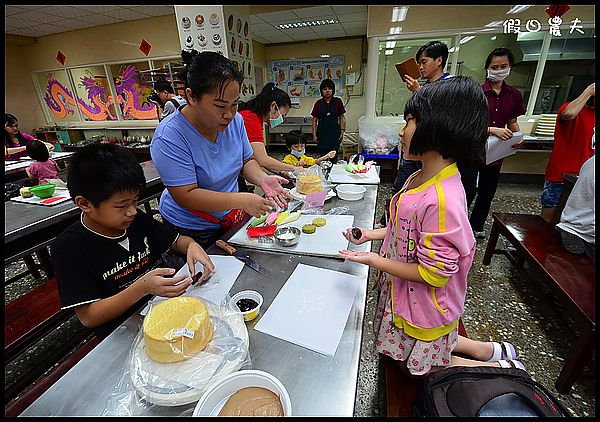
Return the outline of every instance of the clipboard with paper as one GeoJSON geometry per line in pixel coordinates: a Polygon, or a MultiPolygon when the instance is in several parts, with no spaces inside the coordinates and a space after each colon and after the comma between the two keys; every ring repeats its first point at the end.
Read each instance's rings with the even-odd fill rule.
{"type": "Polygon", "coordinates": [[[513,148],[513,146],[522,140],[524,135],[520,132],[514,132],[511,138],[507,140],[505,140],[493,135],[488,137],[486,144],[486,165],[503,158],[516,153],[517,148],[513,148]]]}

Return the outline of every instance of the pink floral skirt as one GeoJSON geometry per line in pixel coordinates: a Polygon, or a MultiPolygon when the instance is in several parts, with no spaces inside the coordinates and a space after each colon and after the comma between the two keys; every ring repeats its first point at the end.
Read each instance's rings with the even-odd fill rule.
{"type": "Polygon", "coordinates": [[[451,362],[451,354],[457,344],[458,338],[458,329],[432,341],[424,341],[411,337],[393,323],[393,316],[391,308],[390,277],[387,273],[383,273],[379,283],[379,297],[374,320],[374,331],[376,338],[376,350],[380,353],[391,357],[396,360],[407,361],[407,368],[412,375],[423,375],[428,373],[432,366],[442,367],[449,366],[451,362]]]}

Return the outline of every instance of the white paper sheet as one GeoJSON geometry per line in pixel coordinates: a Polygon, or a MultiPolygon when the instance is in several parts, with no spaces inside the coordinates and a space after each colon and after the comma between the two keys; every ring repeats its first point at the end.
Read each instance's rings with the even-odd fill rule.
{"type": "Polygon", "coordinates": [[[519,142],[523,139],[523,133],[519,131],[520,132],[513,132],[512,138],[508,140],[503,140],[493,135],[488,137],[486,144],[486,165],[505,157],[516,153],[516,149],[511,146],[519,142]]]}
{"type": "Polygon", "coordinates": [[[344,273],[301,264],[298,264],[296,268],[254,328],[259,331],[329,356],[334,356],[343,332],[356,294],[362,278],[344,273]]]}
{"type": "MultiPolygon", "coordinates": [[[[237,278],[243,269],[244,263],[231,256],[213,255],[209,255],[215,267],[215,272],[206,283],[201,286],[196,285],[190,286],[184,295],[205,299],[219,305],[228,293],[237,278]]],[[[173,277],[176,277],[185,274],[189,274],[189,270],[186,262],[173,277]]],[[[150,301],[157,303],[168,298],[156,296],[150,301]]],[[[203,271],[203,265],[196,262],[195,267],[196,272],[203,271]]],[[[139,314],[146,315],[150,306],[146,306],[139,314]]]]}

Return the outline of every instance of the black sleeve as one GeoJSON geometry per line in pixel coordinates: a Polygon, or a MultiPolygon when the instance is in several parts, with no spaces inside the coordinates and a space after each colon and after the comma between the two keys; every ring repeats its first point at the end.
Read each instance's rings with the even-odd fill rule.
{"type": "Polygon", "coordinates": [[[139,218],[143,221],[146,233],[152,250],[159,254],[166,252],[171,248],[171,246],[178,236],[177,232],[164,224],[156,220],[152,217],[141,210],[138,210],[139,218]]]}
{"type": "Polygon", "coordinates": [[[85,247],[81,246],[81,239],[78,239],[76,233],[66,232],[54,241],[51,250],[51,257],[58,281],[58,287],[62,308],[68,308],[102,299],[101,291],[95,277],[101,276],[92,274],[94,266],[89,264],[93,258],[94,254],[92,244],[85,247]]]}

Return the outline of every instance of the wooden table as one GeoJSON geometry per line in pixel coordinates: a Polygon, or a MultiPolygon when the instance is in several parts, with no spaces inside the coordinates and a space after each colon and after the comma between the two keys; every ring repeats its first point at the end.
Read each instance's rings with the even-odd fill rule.
{"type": "Polygon", "coordinates": [[[556,383],[557,392],[567,394],[578,377],[588,377],[584,370],[589,361],[596,344],[595,323],[595,261],[587,255],[576,255],[567,251],[562,244],[559,232],[539,215],[529,215],[492,212],[493,223],[487,247],[482,261],[484,265],[489,265],[494,254],[503,253],[512,261],[510,254],[503,250],[496,250],[499,235],[504,236],[514,247],[520,259],[516,263],[522,270],[525,259],[536,270],[533,275],[541,275],[535,281],[548,287],[559,301],[563,302],[567,310],[571,312],[581,328],[582,333],[572,345],[556,383]]]}

